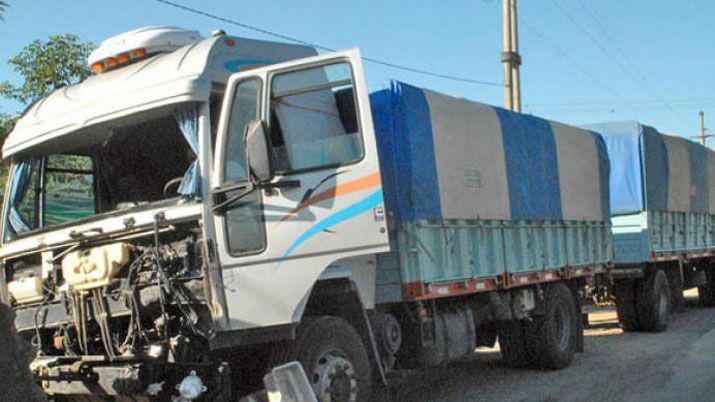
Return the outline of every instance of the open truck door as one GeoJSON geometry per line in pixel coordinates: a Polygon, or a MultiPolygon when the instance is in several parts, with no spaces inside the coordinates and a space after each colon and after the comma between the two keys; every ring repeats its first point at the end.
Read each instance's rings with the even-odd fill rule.
{"type": "Polygon", "coordinates": [[[388,250],[388,241],[378,160],[369,102],[359,51],[353,49],[264,67],[232,75],[228,81],[217,134],[214,170],[211,185],[211,208],[215,226],[216,244],[224,284],[229,330],[281,326],[299,321],[313,285],[327,267],[344,258],[388,250]]]}

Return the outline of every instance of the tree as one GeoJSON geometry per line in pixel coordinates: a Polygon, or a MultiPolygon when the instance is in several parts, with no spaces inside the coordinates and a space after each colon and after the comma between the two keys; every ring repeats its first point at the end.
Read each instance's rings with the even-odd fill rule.
{"type": "MultiPolygon", "coordinates": [[[[6,113],[0,112],[0,148],[1,148],[5,138],[13,128],[17,118],[6,113]]],[[[0,196],[5,187],[4,184],[7,179],[8,172],[5,163],[0,164],[0,196]]]]}
{"type": "Polygon", "coordinates": [[[5,11],[9,8],[9,4],[5,1],[0,1],[0,20],[3,20],[4,18],[5,11]]]}
{"type": "Polygon", "coordinates": [[[22,85],[14,85],[6,80],[0,84],[0,96],[26,104],[33,102],[58,88],[76,83],[87,77],[91,72],[85,60],[94,46],[90,43],[81,41],[78,36],[70,34],[54,35],[45,40],[35,40],[14,56],[10,58],[8,62],[16,72],[22,76],[23,80],[22,85]]]}
{"type": "MultiPolygon", "coordinates": [[[[21,103],[26,106],[45,96],[58,88],[76,83],[87,77],[91,72],[85,61],[93,47],[92,43],[81,41],[77,35],[69,34],[51,36],[46,39],[35,40],[9,59],[8,63],[22,78],[21,84],[16,85],[8,81],[0,82],[0,97],[21,103]]],[[[12,129],[19,116],[8,114],[0,110],[0,147],[12,129]]],[[[0,166],[0,193],[1,193],[8,175],[7,162],[2,162],[0,166]]],[[[3,12],[8,6],[6,1],[0,0],[0,18],[3,12]]]]}
{"type": "MultiPolygon", "coordinates": [[[[53,91],[61,87],[77,83],[88,76],[91,72],[85,60],[93,47],[92,43],[81,41],[77,35],[69,34],[53,35],[46,39],[35,40],[9,59],[8,63],[22,78],[21,84],[16,85],[8,81],[0,82],[0,97],[21,103],[26,106],[53,91]]],[[[0,145],[4,142],[5,137],[13,127],[17,117],[0,111],[0,145]]],[[[0,14],[7,6],[7,2],[0,0],[0,14]]],[[[0,177],[5,178],[5,166],[1,166],[0,177]]]]}

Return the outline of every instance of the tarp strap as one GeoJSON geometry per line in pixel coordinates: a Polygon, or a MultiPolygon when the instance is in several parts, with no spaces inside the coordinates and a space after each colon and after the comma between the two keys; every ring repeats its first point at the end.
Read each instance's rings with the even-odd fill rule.
{"type": "Polygon", "coordinates": [[[175,118],[182,133],[192,150],[197,155],[197,159],[193,161],[187,169],[176,193],[191,197],[198,197],[200,193],[200,182],[198,160],[198,115],[197,106],[194,105],[176,112],[175,118]]]}

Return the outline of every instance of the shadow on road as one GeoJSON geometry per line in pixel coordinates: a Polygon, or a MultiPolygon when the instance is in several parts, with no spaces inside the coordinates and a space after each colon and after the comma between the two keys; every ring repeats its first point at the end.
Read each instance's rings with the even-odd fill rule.
{"type": "MultiPolygon", "coordinates": [[[[470,358],[446,366],[424,370],[400,370],[391,374],[389,395],[381,399],[403,402],[416,401],[461,401],[484,400],[494,401],[619,400],[645,400],[644,396],[654,397],[652,391],[657,390],[663,395],[677,395],[681,381],[673,372],[674,362],[682,361],[685,353],[693,348],[707,333],[715,328],[715,309],[706,309],[699,306],[696,292],[689,291],[686,295],[686,311],[675,315],[668,331],[656,334],[642,333],[625,333],[619,326],[613,307],[588,309],[590,325],[585,329],[586,351],[576,356],[571,367],[558,371],[547,371],[509,368],[502,363],[498,344],[493,348],[478,348],[470,358]],[[644,389],[652,390],[647,395],[641,394],[644,389]]],[[[715,385],[715,365],[693,384],[699,386],[709,380],[715,385]]],[[[707,391],[700,387],[689,393],[697,399],[707,391]]],[[[698,361],[689,365],[703,370],[704,364],[698,361]]],[[[702,345],[695,350],[701,353],[706,347],[702,345]]]]}

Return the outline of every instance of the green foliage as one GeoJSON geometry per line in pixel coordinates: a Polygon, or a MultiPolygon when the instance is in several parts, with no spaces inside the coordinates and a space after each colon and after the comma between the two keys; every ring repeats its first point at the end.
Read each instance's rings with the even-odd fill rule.
{"type": "Polygon", "coordinates": [[[5,1],[0,1],[0,20],[3,20],[4,18],[5,11],[9,8],[9,4],[5,1]]]}
{"type": "MultiPolygon", "coordinates": [[[[0,149],[7,135],[12,129],[18,117],[11,116],[5,113],[0,112],[0,149]]],[[[0,187],[0,193],[2,193],[8,174],[8,168],[5,163],[0,163],[0,187]]]]}
{"type": "Polygon", "coordinates": [[[0,96],[26,104],[30,103],[61,87],[77,83],[88,76],[91,72],[85,60],[94,46],[90,43],[81,41],[76,35],[71,34],[53,35],[45,40],[36,40],[25,47],[17,54],[9,59],[8,63],[17,73],[23,77],[22,85],[14,85],[7,81],[0,83],[0,96]]]}
{"type": "MultiPolygon", "coordinates": [[[[93,46],[91,43],[81,41],[76,35],[69,34],[51,36],[46,39],[35,40],[9,59],[8,63],[22,78],[21,85],[15,85],[7,81],[0,82],[0,97],[16,101],[26,105],[39,99],[58,88],[76,83],[87,77],[91,73],[86,63],[86,59],[93,46]]],[[[18,117],[0,111],[0,147],[13,127],[18,117]]],[[[0,191],[1,193],[8,174],[8,163],[1,163],[0,168],[0,191]]],[[[0,18],[8,6],[8,2],[0,0],[0,18]]]]}

